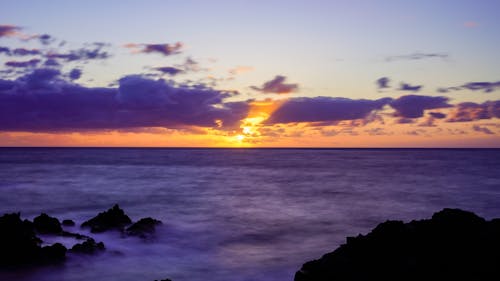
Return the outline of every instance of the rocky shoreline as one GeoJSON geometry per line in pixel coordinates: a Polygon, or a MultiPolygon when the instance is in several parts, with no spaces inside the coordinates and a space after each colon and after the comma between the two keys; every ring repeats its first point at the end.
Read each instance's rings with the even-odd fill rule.
{"type": "MultiPolygon", "coordinates": [[[[93,255],[105,250],[104,241],[96,242],[92,237],[82,234],[65,230],[64,227],[71,227],[75,225],[74,221],[65,219],[61,223],[59,219],[43,213],[31,220],[22,219],[20,213],[11,213],[0,216],[0,269],[9,270],[17,270],[25,268],[64,263],[67,254],[78,254],[93,255]],[[57,237],[69,237],[74,238],[76,243],[69,249],[60,243],[42,246],[43,241],[38,235],[49,235],[57,237]]],[[[152,218],[143,218],[134,223],[116,203],[113,207],[82,223],[81,229],[90,228],[91,233],[98,233],[108,231],[117,231],[126,236],[136,236],[146,240],[154,234],[156,226],[163,222],[152,218]]]]}
{"type": "MultiPolygon", "coordinates": [[[[500,274],[500,219],[486,220],[471,212],[455,209],[444,209],[433,215],[431,219],[418,220],[405,223],[401,221],[387,221],[380,224],[367,234],[354,237],[347,237],[346,243],[317,260],[306,262],[295,275],[294,281],[369,280],[456,280],[496,280],[500,274]]],[[[95,255],[106,250],[105,243],[80,233],[67,231],[67,227],[71,228],[76,224],[71,220],[61,220],[43,213],[32,220],[22,219],[20,213],[11,213],[0,216],[0,270],[22,270],[32,267],[63,264],[68,255],[95,255]],[[42,246],[43,242],[39,235],[48,235],[58,237],[72,237],[76,242],[70,249],[59,243],[42,246]]],[[[149,217],[133,222],[117,204],[113,207],[82,223],[80,227],[94,233],[110,231],[118,231],[122,237],[133,236],[146,240],[154,237],[156,227],[163,222],[149,217]]]]}
{"type": "Polygon", "coordinates": [[[485,280],[498,280],[500,273],[500,218],[487,221],[473,213],[457,209],[445,209],[434,214],[432,218],[405,223],[401,221],[387,221],[378,225],[368,234],[355,237],[347,237],[346,242],[334,251],[326,254],[319,259],[307,262],[302,267],[295,275],[294,281],[371,280],[384,280],[389,281],[404,280],[408,281],[427,280],[452,280],[456,281],[485,280]]]}

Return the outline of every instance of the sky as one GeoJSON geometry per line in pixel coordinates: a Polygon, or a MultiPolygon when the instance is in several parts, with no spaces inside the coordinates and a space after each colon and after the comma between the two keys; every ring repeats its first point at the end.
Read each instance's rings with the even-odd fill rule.
{"type": "Polygon", "coordinates": [[[437,1],[371,0],[292,1],[262,0],[192,0],[174,1],[144,0],[70,1],[2,0],[0,4],[0,146],[273,147],[500,147],[500,35],[499,0],[443,0],[437,1]]]}

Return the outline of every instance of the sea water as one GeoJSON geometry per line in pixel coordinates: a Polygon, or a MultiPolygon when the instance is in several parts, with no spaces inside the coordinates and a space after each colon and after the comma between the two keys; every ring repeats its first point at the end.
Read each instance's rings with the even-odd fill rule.
{"type": "MultiPolygon", "coordinates": [[[[0,153],[0,213],[21,212],[22,217],[31,219],[43,212],[61,219],[72,219],[78,224],[65,230],[89,234],[106,245],[106,251],[95,256],[69,255],[64,265],[25,270],[14,273],[0,272],[0,280],[53,281],[101,280],[144,281],[167,278],[177,281],[258,281],[291,280],[303,263],[333,250],[345,241],[345,237],[368,232],[379,223],[388,219],[409,220],[426,218],[445,207],[469,210],[489,219],[500,216],[500,150],[490,149],[198,149],[72,148],[1,148],[0,153]],[[116,231],[93,235],[78,225],[116,203],[134,220],[150,216],[163,222],[151,239],[127,237],[116,231]]],[[[61,242],[69,247],[76,242],[71,239],[43,236],[45,243],[61,242]]]]}

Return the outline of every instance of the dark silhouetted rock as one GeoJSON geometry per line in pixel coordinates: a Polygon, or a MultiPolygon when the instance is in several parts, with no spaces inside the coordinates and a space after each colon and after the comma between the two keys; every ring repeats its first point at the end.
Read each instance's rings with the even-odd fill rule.
{"type": "Polygon", "coordinates": [[[142,238],[146,238],[154,233],[156,225],[158,225],[162,223],[161,221],[148,217],[149,218],[143,218],[126,229],[126,234],[134,236],[138,236],[142,238]]]}
{"type": "Polygon", "coordinates": [[[67,237],[71,237],[80,240],[92,238],[88,236],[82,234],[69,232],[65,231],[63,231],[59,234],[62,236],[67,237]]]}
{"type": "Polygon", "coordinates": [[[62,225],[67,226],[75,226],[75,222],[74,221],[69,219],[66,219],[62,221],[62,225]]]}
{"type": "Polygon", "coordinates": [[[76,244],[72,247],[70,251],[75,253],[92,254],[102,251],[105,249],[104,243],[102,242],[96,243],[94,239],[90,238],[88,239],[82,243],[76,244]]]}
{"type": "Polygon", "coordinates": [[[295,276],[295,281],[376,280],[404,280],[408,281],[425,280],[497,280],[500,273],[500,219],[487,221],[473,213],[456,209],[445,209],[433,215],[431,219],[404,223],[400,221],[388,221],[380,224],[368,234],[355,237],[348,237],[346,244],[342,245],[333,252],[326,254],[320,259],[305,263],[295,276]]]}
{"type": "Polygon", "coordinates": [[[95,217],[85,222],[80,226],[85,227],[91,227],[91,232],[96,233],[114,229],[117,230],[122,230],[127,225],[131,223],[130,218],[125,214],[123,210],[119,208],[118,203],[112,208],[100,213],[95,217]]]}
{"type": "Polygon", "coordinates": [[[4,214],[0,219],[0,267],[18,267],[58,262],[65,259],[66,248],[62,245],[57,243],[51,246],[41,247],[42,240],[35,235],[35,228],[33,223],[27,220],[21,220],[19,212],[12,214],[4,214]]]}
{"type": "Polygon", "coordinates": [[[64,261],[67,250],[63,245],[59,243],[56,243],[50,246],[46,246],[41,249],[42,251],[42,256],[44,256],[46,261],[51,262],[55,262],[64,261]]]}
{"type": "Polygon", "coordinates": [[[60,223],[58,219],[54,217],[51,217],[44,213],[42,213],[42,214],[34,218],[34,222],[33,220],[34,226],[36,231],[42,234],[57,234],[61,232],[62,228],[60,223]]]}
{"type": "Polygon", "coordinates": [[[163,279],[161,280],[154,280],[157,281],[171,281],[171,279],[163,279]]]}

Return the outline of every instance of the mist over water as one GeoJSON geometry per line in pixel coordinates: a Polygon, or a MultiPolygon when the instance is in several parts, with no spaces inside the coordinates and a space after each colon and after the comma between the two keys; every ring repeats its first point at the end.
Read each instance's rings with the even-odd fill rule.
{"type": "MultiPolygon", "coordinates": [[[[65,228],[73,232],[88,233],[78,228],[79,224],[118,203],[134,221],[149,216],[163,221],[154,239],[145,241],[134,237],[123,237],[118,231],[90,235],[106,244],[107,251],[97,256],[69,256],[64,266],[43,268],[14,274],[0,273],[0,280],[105,280],[149,280],[170,278],[174,281],[199,281],[208,279],[221,281],[290,280],[303,263],[333,250],[345,241],[345,237],[368,232],[379,223],[388,219],[412,220],[430,217],[435,212],[445,207],[466,209],[486,218],[500,217],[500,150],[413,150],[407,149],[387,150],[244,149],[0,149],[0,213],[22,212],[22,217],[31,219],[43,211],[60,219],[74,219],[78,226],[65,228]]],[[[74,241],[43,236],[46,241],[61,241],[70,247],[74,241]]]]}

